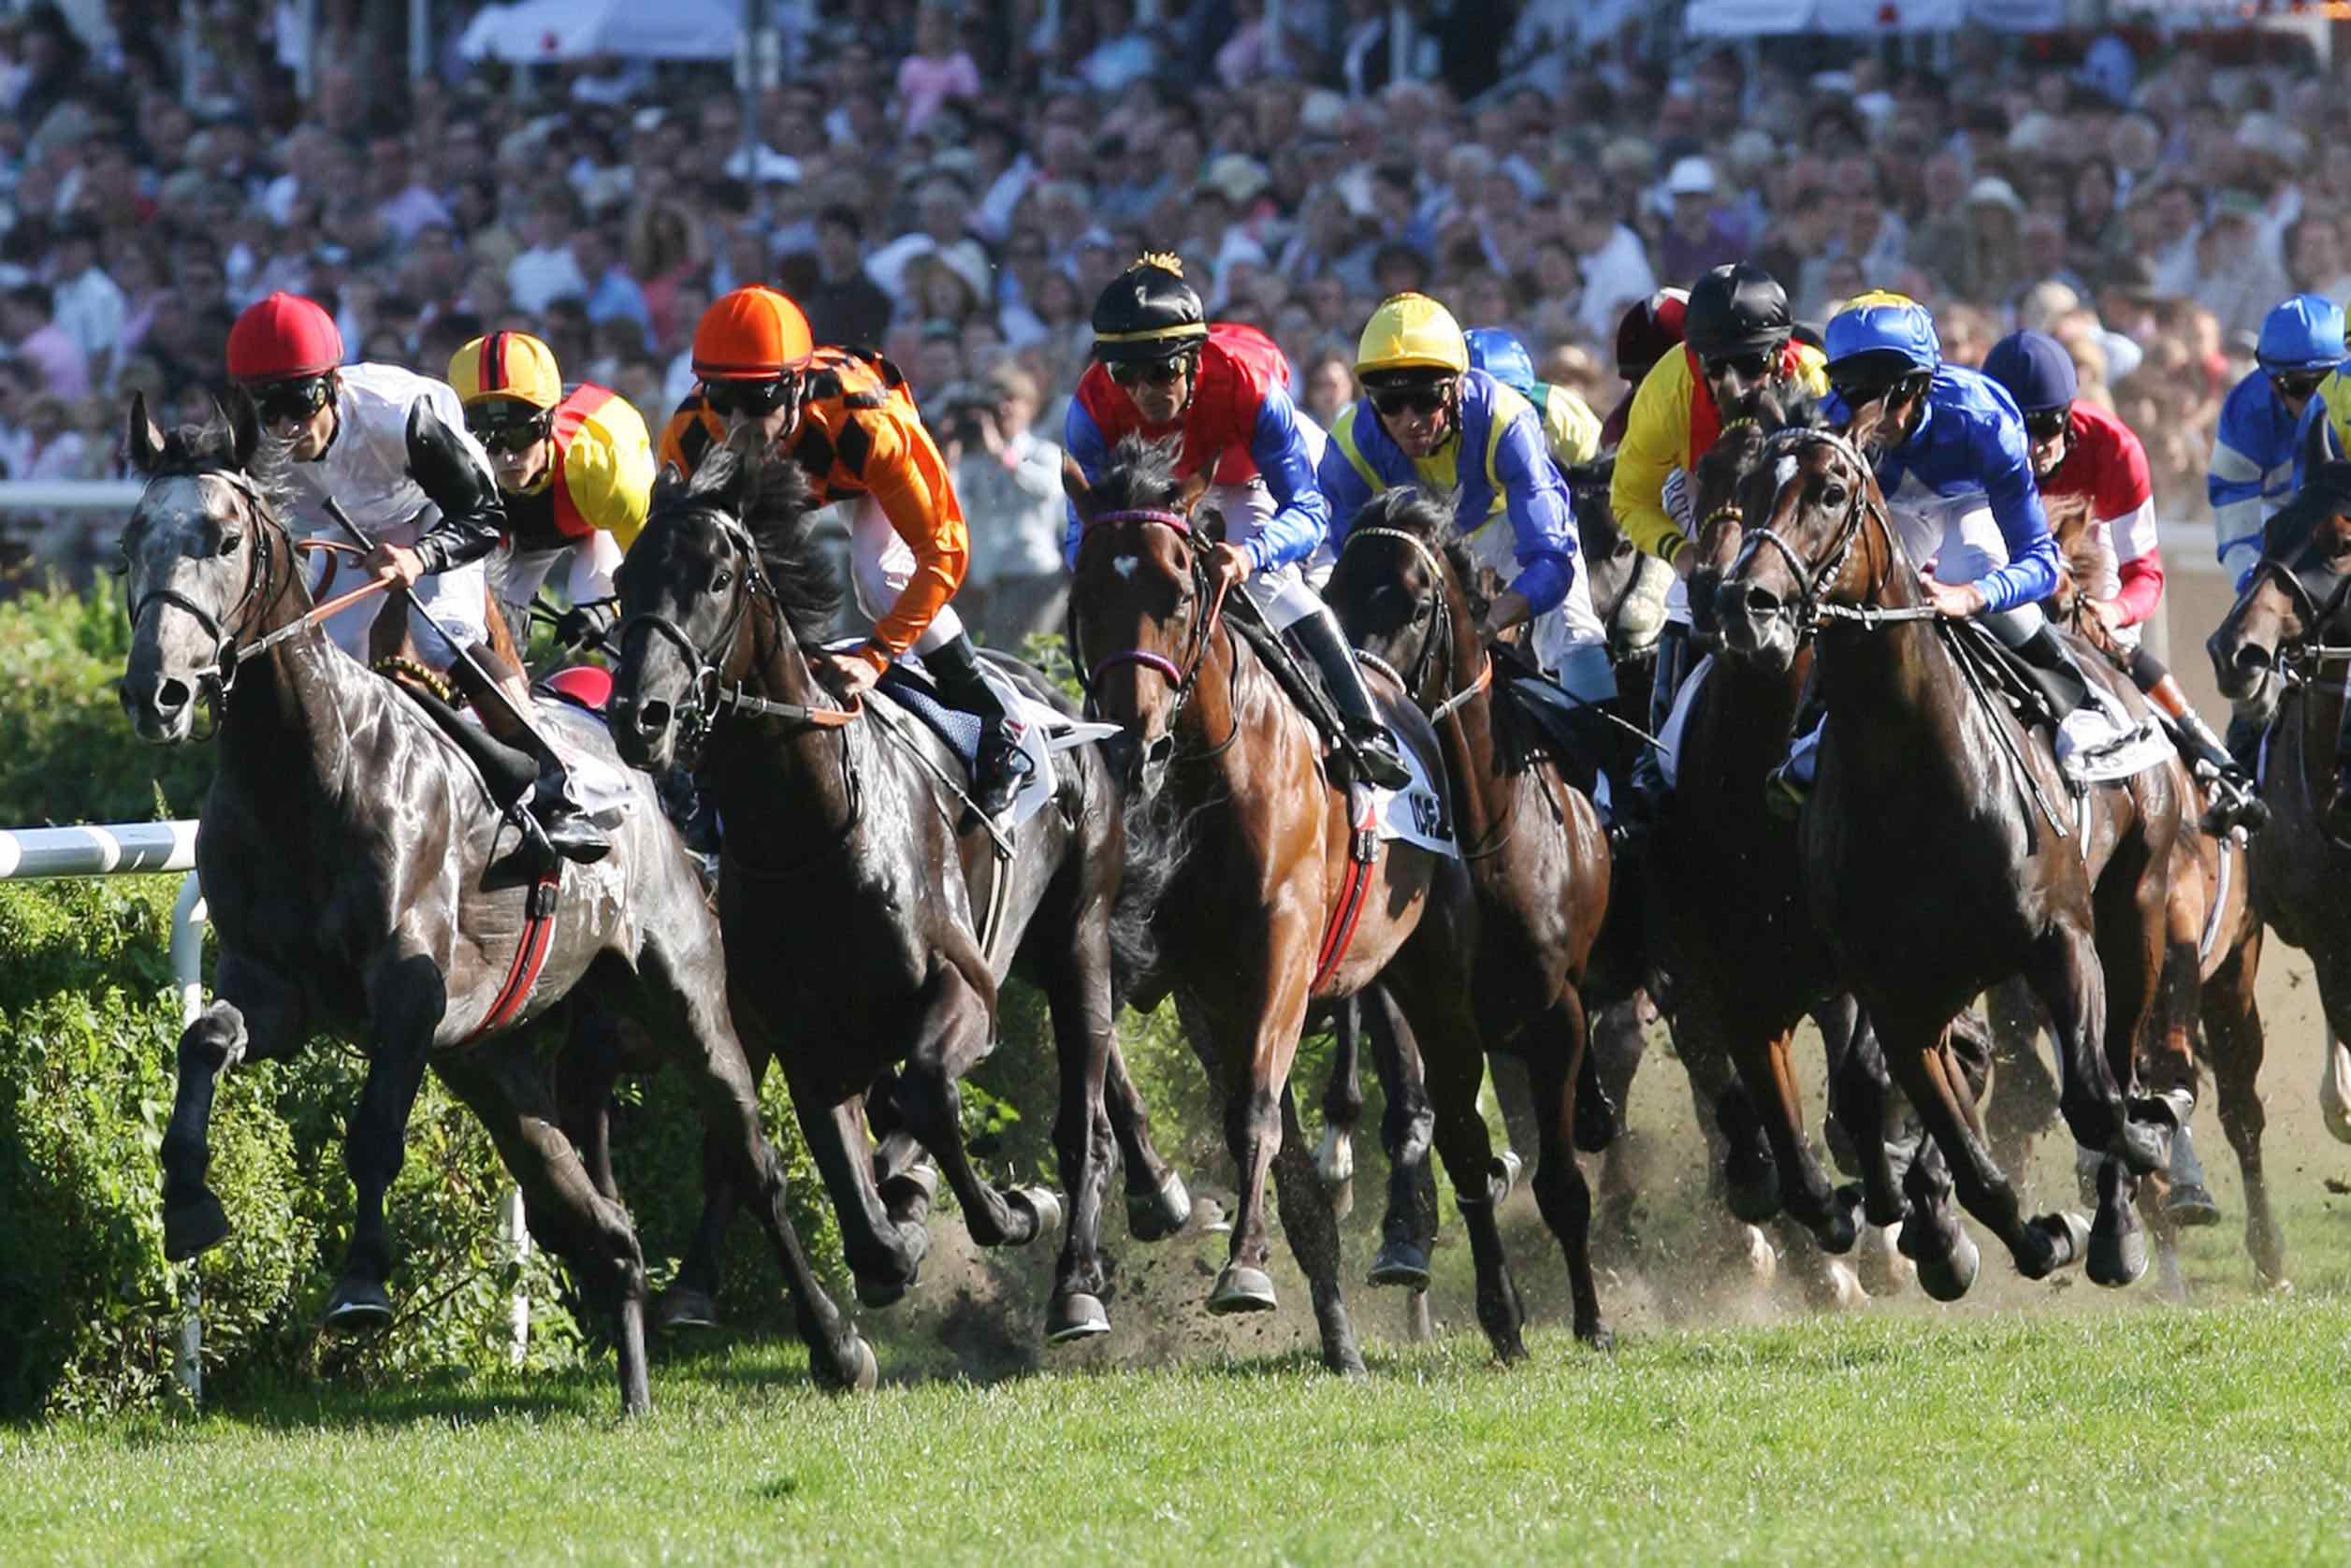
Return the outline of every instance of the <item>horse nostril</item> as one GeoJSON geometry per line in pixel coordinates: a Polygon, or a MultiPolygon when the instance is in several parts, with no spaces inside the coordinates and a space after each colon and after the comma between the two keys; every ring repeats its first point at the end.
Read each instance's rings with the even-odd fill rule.
{"type": "Polygon", "coordinates": [[[2236,670],[2247,675],[2260,675],[2269,669],[2271,661],[2268,650],[2257,645],[2248,643],[2241,645],[2234,652],[2233,662],[2236,670]]]}
{"type": "Polygon", "coordinates": [[[157,681],[150,698],[151,705],[161,715],[172,715],[186,707],[193,698],[193,691],[187,683],[175,677],[164,677],[157,681]]]}
{"type": "Polygon", "coordinates": [[[651,736],[667,730],[670,720],[671,707],[666,702],[649,701],[638,706],[633,718],[634,726],[640,734],[651,736]]]}
{"type": "Polygon", "coordinates": [[[1738,613],[1751,621],[1762,622],[1775,617],[1780,610],[1780,602],[1778,596],[1766,588],[1751,585],[1743,585],[1735,604],[1738,613]]]}

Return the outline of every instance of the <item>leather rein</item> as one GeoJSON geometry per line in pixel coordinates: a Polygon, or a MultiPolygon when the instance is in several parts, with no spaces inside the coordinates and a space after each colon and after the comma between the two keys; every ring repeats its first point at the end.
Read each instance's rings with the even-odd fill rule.
{"type": "MultiPolygon", "coordinates": [[[[1175,694],[1165,723],[1170,733],[1196,689],[1212,640],[1220,625],[1223,607],[1230,587],[1229,581],[1220,583],[1212,595],[1207,594],[1201,553],[1195,551],[1192,568],[1192,603],[1209,599],[1208,613],[1195,625],[1182,665],[1156,651],[1139,646],[1112,652],[1087,667],[1077,645],[1074,608],[1070,622],[1070,641],[1073,664],[1082,673],[1081,684],[1089,696],[1104,673],[1126,664],[1139,665],[1159,675],[1172,687],[1175,694]]],[[[1133,508],[1102,512],[1083,520],[1081,531],[1089,533],[1096,528],[1129,523],[1166,527],[1190,542],[1197,536],[1189,519],[1181,512],[1165,508],[1133,508]]],[[[1212,755],[1229,747],[1239,732],[1239,715],[1235,714],[1234,733],[1207,754],[1212,755]]]]}
{"type": "MultiPolygon", "coordinates": [[[[1797,584],[1800,599],[1792,613],[1799,642],[1811,636],[1830,621],[1844,621],[1872,632],[1892,624],[1936,619],[1940,613],[1931,604],[1902,607],[1837,604],[1827,600],[1866,523],[1875,520],[1893,555],[1893,530],[1882,507],[1871,502],[1867,484],[1855,483],[1832,548],[1824,562],[1816,570],[1788,540],[1769,527],[1744,529],[1740,546],[1723,575],[1726,579],[1737,573],[1766,544],[1780,555],[1797,584]]],[[[1828,445],[1866,478],[1870,467],[1851,442],[1833,431],[1807,428],[1777,433],[1764,448],[1764,460],[1807,442],[1828,445]]],[[[1778,489],[1775,489],[1773,513],[1778,511],[1778,489]]]]}

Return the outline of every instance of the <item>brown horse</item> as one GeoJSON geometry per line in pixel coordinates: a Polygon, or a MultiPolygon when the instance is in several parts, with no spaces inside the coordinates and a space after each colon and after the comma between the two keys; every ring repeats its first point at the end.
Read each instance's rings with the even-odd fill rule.
{"type": "Polygon", "coordinates": [[[1545,1218],[1566,1252],[1578,1337],[1606,1344],[1589,1256],[1590,1197],[1573,1149],[1577,1084],[1589,1039],[1582,993],[1608,908],[1611,865],[1606,838],[1592,803],[1522,731],[1514,709],[1497,701],[1492,656],[1473,631],[1483,609],[1469,598],[1475,569],[1443,508],[1408,486],[1379,495],[1356,517],[1326,592],[1353,643],[1407,690],[1437,727],[1456,824],[1481,909],[1474,993],[1478,1028],[1490,1048],[1518,1056],[1529,1072],[1540,1151],[1533,1190],[1545,1218]]]}
{"type": "MultiPolygon", "coordinates": [[[[2074,798],[2048,751],[2005,707],[1979,698],[1929,604],[1860,447],[1826,430],[1792,430],[1774,437],[1740,491],[1747,532],[1716,599],[1727,646],[1735,659],[1783,673],[1813,643],[1820,700],[1827,715],[1818,780],[1802,812],[1799,839],[1814,918],[1883,1041],[1886,1061],[1937,1145],[1967,1210],[1995,1229],[2026,1278],[2039,1278],[2087,1253],[2093,1280],[2119,1286],[2144,1271],[2143,1237],[2129,1206],[2138,1178],[2165,1168],[2171,1105],[2130,1097],[2139,1040],[2158,999],[2167,940],[2168,882],[2185,805],[2171,771],[2155,768],[2092,791],[2073,822],[2048,803],[2074,798]],[[1984,988],[2019,970],[2028,977],[2054,1021],[2066,1079],[2060,1105],[2078,1142],[2104,1154],[2096,1231],[2069,1213],[2025,1218],[2014,1189],[1987,1151],[1972,1096],[1948,1065],[1951,1021],[1984,988]]],[[[1923,1162],[1912,1167],[1903,1242],[1929,1292],[1950,1299],[1971,1285],[1980,1259],[1923,1162]]],[[[2110,676],[2107,687],[2138,712],[2138,693],[2110,676]]]]}
{"type": "MultiPolygon", "coordinates": [[[[2253,893],[2252,853],[2242,834],[2214,834],[2199,828],[2182,835],[2175,847],[2167,913],[2168,948],[2160,1024],[2141,1043],[2138,1071],[2151,1091],[2195,1094],[2199,1056],[2213,1070],[2222,1124],[2239,1160],[2246,1201],[2246,1243],[2261,1287],[2285,1284],[2283,1241],[2270,1208],[2259,1146],[2265,1121],[2257,1087],[2265,1047],[2255,991],[2263,930],[2253,893]]],[[[2035,1049],[2044,1017],[2027,984],[2015,977],[1992,992],[1997,1077],[1985,1117],[1995,1154],[2006,1169],[2020,1169],[2032,1137],[2056,1117],[2057,1093],[2035,1049]]],[[[2088,498],[2043,498],[2061,559],[2059,588],[2047,604],[2054,619],[2088,643],[2117,669],[2128,671],[2133,651],[2116,642],[2088,605],[2081,585],[2097,580],[2101,551],[2088,498]]],[[[2197,1182],[2187,1126],[2175,1134],[2172,1166],[2164,1183],[2148,1183],[2141,1205],[2157,1242],[2158,1268],[2167,1292],[2185,1294],[2177,1251],[2178,1228],[2218,1219],[2208,1194],[2197,1182]]],[[[2198,821],[2210,804],[2184,764],[2176,763],[2175,787],[2198,806],[2198,821]]]]}
{"type": "MultiPolygon", "coordinates": [[[[2253,841],[2253,895],[2261,919],[2286,944],[2305,951],[2314,965],[2329,1035],[2320,1082],[2322,1110],[2330,1133],[2351,1142],[2344,1095],[2351,1081],[2351,926],[2342,891],[2351,871],[2351,846],[2330,826],[2327,812],[2341,759],[2346,683],[2351,677],[2351,486],[2314,482],[2270,521],[2263,560],[2207,646],[2221,690],[2234,700],[2260,696],[2270,709],[2261,772],[2262,798],[2271,810],[2270,824],[2253,841]]],[[[2234,1125],[2229,1132],[2242,1160],[2248,1147],[2258,1159],[2259,1112],[2256,1104],[2242,1138],[2234,1125]]]]}
{"type": "MultiPolygon", "coordinates": [[[[1265,1178],[1273,1173],[1291,1246],[1309,1279],[1328,1367],[1353,1373],[1363,1365],[1339,1286],[1336,1219],[1299,1128],[1288,1075],[1310,1004],[1357,994],[1379,977],[1423,1045],[1435,1145],[1455,1183],[1477,1267],[1477,1311],[1498,1357],[1521,1357],[1522,1306],[1507,1268],[1493,1211],[1507,1188],[1476,1104],[1484,1056],[1469,999],[1477,916],[1465,868],[1456,860],[1403,841],[1371,841],[1369,864],[1356,868],[1357,834],[1347,791],[1329,779],[1316,734],[1207,578],[1204,541],[1165,455],[1130,438],[1091,486],[1073,470],[1067,482],[1084,528],[1071,596],[1072,658],[1088,677],[1095,711],[1125,732],[1110,744],[1128,792],[1128,881],[1120,902],[1139,920],[1122,965],[1126,1001],[1147,1008],[1172,991],[1191,1041],[1225,1100],[1226,1140],[1240,1176],[1229,1257],[1209,1298],[1212,1313],[1255,1312],[1275,1306],[1264,1203],[1265,1178]]],[[[1373,679],[1385,719],[1439,779],[1443,762],[1430,727],[1389,680],[1373,679]]]]}

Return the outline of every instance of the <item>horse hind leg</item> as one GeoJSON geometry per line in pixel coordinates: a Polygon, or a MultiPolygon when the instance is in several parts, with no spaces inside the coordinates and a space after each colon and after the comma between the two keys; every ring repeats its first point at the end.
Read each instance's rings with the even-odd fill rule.
{"type": "Polygon", "coordinates": [[[1323,1130],[1315,1154],[1316,1169],[1329,1195],[1334,1212],[1342,1220],[1353,1209],[1354,1138],[1364,1107],[1359,1074],[1359,1051],[1362,1022],[1361,996],[1343,998],[1329,1009],[1334,1041],[1328,1075],[1320,1102],[1323,1130]]]}
{"type": "Polygon", "coordinates": [[[1571,987],[1554,1008],[1549,1027],[1542,1030],[1526,1062],[1540,1120],[1539,1159],[1532,1184],[1540,1211],[1564,1253],[1571,1285],[1575,1331],[1579,1339],[1600,1350],[1613,1348],[1614,1337],[1603,1316],[1590,1254],[1591,1195],[1575,1154],[1573,1138],[1588,1023],[1579,997],[1571,987]]]}
{"type": "Polygon", "coordinates": [[[1105,1107],[1124,1173],[1129,1233],[1135,1240],[1147,1242],[1164,1240],[1182,1231],[1193,1216],[1193,1202],[1182,1175],[1154,1149],[1149,1110],[1125,1062],[1114,1032],[1110,1042],[1104,1085],[1105,1107]]]}
{"type": "Polygon", "coordinates": [[[989,1007],[957,967],[942,964],[930,981],[915,1044],[898,1079],[896,1100],[908,1130],[929,1150],[963,1209],[966,1230],[977,1244],[989,1247],[1023,1244],[1040,1238],[1061,1223],[1060,1197],[1042,1186],[1002,1191],[987,1183],[971,1162],[962,1139],[958,1080],[986,1054],[991,1023],[989,1007]]]}
{"type": "Polygon", "coordinates": [[[2199,991],[2204,1046],[2213,1078],[2218,1115],[2241,1169],[2245,1205],[2245,1243],[2253,1263],[2257,1286],[2264,1290],[2289,1289],[2282,1234],[2271,1210],[2263,1166],[2262,1141],[2267,1117],[2257,1086],[2266,1045],[2254,986],[2262,942],[2259,923],[2251,920],[2235,948],[2199,991]]]}
{"type": "Polygon", "coordinates": [[[1344,1376],[1362,1376],[1366,1370],[1340,1284],[1341,1251],[1337,1221],[1306,1144],[1290,1088],[1285,1082],[1280,1092],[1280,1123],[1284,1141],[1270,1160],[1276,1198],[1293,1254],[1307,1278],[1327,1368],[1344,1376]]]}
{"type": "Polygon", "coordinates": [[[1408,1338],[1428,1338],[1420,1329],[1427,1320],[1426,1296],[1437,1226],[1435,1177],[1429,1161],[1434,1124],[1424,1059],[1414,1030],[1386,986],[1363,993],[1362,1020],[1384,1096],[1382,1143],[1389,1171],[1380,1245],[1367,1280],[1376,1287],[1405,1287],[1414,1297],[1407,1309],[1408,1338]]]}

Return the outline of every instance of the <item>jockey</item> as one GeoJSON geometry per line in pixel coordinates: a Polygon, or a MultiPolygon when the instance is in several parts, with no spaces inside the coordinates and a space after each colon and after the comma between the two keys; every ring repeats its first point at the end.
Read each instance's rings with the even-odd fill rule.
{"type": "MultiPolygon", "coordinates": [[[[1527,399],[1540,412],[1549,449],[1579,508],[1588,501],[1604,505],[1606,468],[1592,469],[1603,456],[1603,426],[1582,398],[1565,387],[1536,382],[1531,358],[1519,340],[1502,328],[1480,327],[1466,332],[1472,368],[1485,370],[1527,399]],[[1578,484],[1579,478],[1595,474],[1589,490],[1578,484]]],[[[1620,658],[1636,656],[1653,647],[1664,623],[1664,601],[1674,578],[1670,568],[1656,557],[1638,553],[1632,576],[1620,598],[1610,629],[1612,649],[1620,658]]]]}
{"type": "Polygon", "coordinates": [[[1983,373],[2010,392],[2024,418],[2038,490],[2047,500],[2078,497],[2088,504],[2099,562],[2097,581],[2080,585],[2083,603],[2103,628],[2141,690],[2173,720],[2192,762],[2208,763],[2215,778],[2228,780],[2233,800],[2214,806],[2213,822],[2222,827],[2241,815],[2250,781],[2191,705],[2175,676],[2140,645],[2142,625],[2157,608],[2164,586],[2147,458],[2139,438],[2120,419],[2098,405],[2076,401],[2077,375],[2071,355],[2054,338],[2030,330],[2015,332],[1994,346],[1983,363],[1983,373]]]}
{"type": "Polygon", "coordinates": [[[1602,424],[1601,443],[1604,452],[1613,452],[1621,444],[1638,388],[1657,362],[1682,345],[1689,292],[1678,288],[1663,288],[1627,308],[1617,333],[1616,349],[1619,377],[1626,385],[1626,392],[1602,424]]]}
{"type": "MultiPolygon", "coordinates": [[[[1920,571],[1926,602],[1947,618],[1978,618],[2035,671],[2059,727],[2053,750],[2061,762],[2125,738],[2116,720],[2093,695],[2099,691],[2039,607],[2058,587],[2059,559],[2043,513],[2024,421],[2008,391],[1978,371],[1943,361],[1934,322],[1923,306],[1904,296],[1878,290],[1847,301],[1826,329],[1831,418],[1843,427],[1874,404],[1883,408],[1869,451],[1893,521],[1920,571]]],[[[1808,789],[1812,746],[1801,743],[1775,777],[1783,794],[1798,801],[1808,789]]]]}
{"type": "Polygon", "coordinates": [[[464,404],[467,425],[487,452],[505,504],[506,536],[457,539],[447,553],[457,560],[488,555],[492,588],[518,637],[527,634],[530,607],[540,585],[557,562],[569,558],[569,610],[559,624],[559,634],[576,644],[609,624],[613,571],[644,523],[656,470],[651,439],[640,413],[612,390],[585,383],[566,396],[553,352],[539,338],[502,330],[467,342],[450,359],[449,379],[464,404]]]}
{"type": "Polygon", "coordinates": [[[1361,333],[1356,372],[1365,393],[1339,414],[1318,475],[1332,508],[1334,538],[1342,542],[1358,511],[1375,493],[1408,484],[1455,501],[1455,527],[1479,565],[1516,575],[1488,606],[1475,632],[1489,642],[1519,623],[1531,622],[1531,646],[1537,663],[1581,704],[1603,704],[1616,694],[1615,676],[1585,573],[1575,569],[1579,544],[1567,486],[1550,457],[1540,414],[1529,400],[1488,372],[1471,368],[1466,338],[1445,307],[1423,295],[1405,292],[1384,300],[1361,333]]]}
{"type": "Polygon", "coordinates": [[[2240,381],[2224,401],[2207,479],[2208,498],[2213,515],[2218,558],[2241,592],[2260,555],[2263,523],[2291,496],[2299,450],[2296,434],[2322,382],[2345,356],[2344,313],[2341,307],[2318,295],[2296,295],[2269,311],[2257,339],[2257,369],[2240,381]]]}
{"type": "MultiPolygon", "coordinates": [[[[324,506],[331,497],[375,543],[367,570],[407,586],[417,611],[428,611],[488,676],[515,696],[520,678],[488,645],[485,573],[478,560],[456,562],[423,535],[497,537],[506,525],[488,458],[465,428],[463,409],[454,388],[395,367],[375,364],[341,365],[342,344],[331,317],[314,302],[280,291],[246,309],[232,327],[227,352],[229,372],[271,436],[286,441],[299,491],[294,520],[306,537],[341,533],[324,506]]],[[[504,737],[528,748],[539,765],[537,780],[525,808],[552,852],[588,863],[607,854],[610,843],[578,800],[566,765],[527,725],[504,737]]],[[[410,632],[427,662],[455,671],[479,707],[485,697],[434,627],[412,614],[410,632]]],[[[374,615],[345,611],[327,622],[329,636],[353,656],[364,659],[374,615]]]]}
{"type": "Polygon", "coordinates": [[[977,654],[951,601],[969,559],[966,528],[946,462],[922,421],[902,371],[879,356],[842,347],[816,347],[801,308],[780,292],[755,283],[731,291],[708,307],[695,329],[690,360],[701,385],[675,412],[660,438],[660,459],[689,474],[713,443],[747,425],[798,460],[820,502],[850,501],[850,566],[858,603],[875,624],[864,645],[851,652],[809,649],[811,666],[845,700],[853,700],[909,648],[920,655],[948,703],[982,719],[973,803],[984,816],[997,817],[1010,805],[1033,766],[1020,744],[1021,726],[980,669],[977,654]]]}
{"type": "MultiPolygon", "coordinates": [[[[1303,572],[1328,539],[1329,506],[1314,477],[1324,435],[1294,404],[1284,387],[1280,352],[1255,329],[1206,322],[1204,308],[1172,255],[1146,254],[1110,282],[1093,308],[1095,362],[1081,377],[1065,419],[1065,449],[1090,479],[1100,474],[1116,442],[1128,435],[1179,443],[1178,476],[1213,475],[1208,498],[1226,511],[1226,541],[1211,548],[1208,567],[1217,580],[1240,585],[1273,627],[1288,632],[1323,675],[1367,781],[1393,790],[1410,782],[1411,774],[1382,719],[1335,619],[1306,582],[1303,572]]],[[[1083,530],[1072,505],[1064,554],[1074,566],[1083,530]]]]}
{"type": "MultiPolygon", "coordinates": [[[[1792,341],[1792,321],[1785,291],[1767,271],[1745,262],[1719,266],[1702,276],[1689,295],[1683,315],[1683,342],[1656,360],[1633,395],[1611,481],[1610,503],[1623,530],[1641,550],[1666,562],[1676,575],[1666,595],[1649,714],[1651,733],[1662,733],[1691,664],[1687,582],[1694,564],[1687,475],[1720,434],[1721,406],[1768,379],[1793,383],[1817,398],[1828,389],[1819,351],[1792,341]]],[[[1634,777],[1653,796],[1665,787],[1654,748],[1643,747],[1634,777]]]]}

